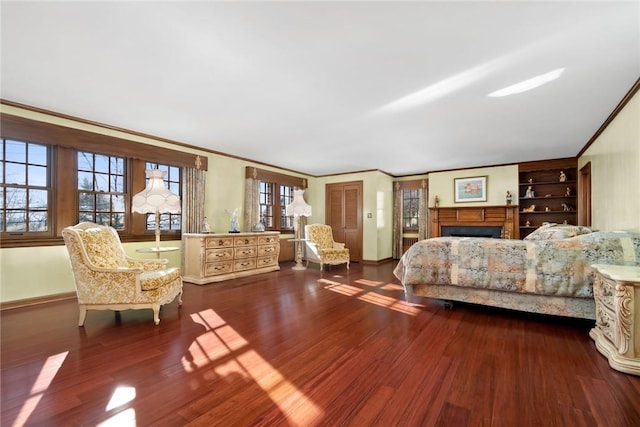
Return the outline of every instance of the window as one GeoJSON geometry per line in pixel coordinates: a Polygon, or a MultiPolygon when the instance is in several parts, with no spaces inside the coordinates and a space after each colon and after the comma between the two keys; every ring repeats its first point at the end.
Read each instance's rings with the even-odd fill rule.
{"type": "Polygon", "coordinates": [[[49,147],[45,145],[6,139],[2,139],[0,197],[0,231],[12,234],[21,234],[26,233],[33,234],[46,232],[50,231],[49,218],[49,198],[50,194],[49,183],[49,147]]]}
{"type": "MultiPolygon", "coordinates": [[[[182,190],[180,168],[178,167],[158,163],[146,162],[145,169],[157,169],[165,171],[164,182],[166,187],[173,193],[177,195],[182,199],[181,188],[182,190]]],[[[162,213],[160,216],[160,229],[164,230],[181,231],[181,214],[162,213]]],[[[155,214],[147,214],[146,225],[146,230],[155,231],[155,214]]],[[[145,186],[148,182],[148,178],[145,183],[145,186]]]]}
{"type": "Polygon", "coordinates": [[[404,189],[403,192],[403,228],[406,230],[418,230],[419,224],[419,196],[420,190],[414,189],[404,189]]]}
{"type": "Polygon", "coordinates": [[[260,220],[264,225],[266,229],[274,229],[274,185],[275,184],[261,181],[259,183],[259,204],[260,220]]]}
{"type": "Polygon", "coordinates": [[[292,203],[293,199],[293,187],[281,185],[280,188],[280,224],[281,230],[294,229],[293,216],[286,216],[286,206],[292,203]]]}
{"type": "Polygon", "coordinates": [[[125,167],[125,158],[85,152],[77,152],[78,207],[79,222],[87,221],[109,226],[122,231],[125,227],[125,200],[126,196],[125,167]]]}
{"type": "Polygon", "coordinates": [[[286,215],[286,206],[292,202],[293,198],[293,187],[285,185],[278,185],[278,183],[259,181],[259,203],[260,221],[264,224],[266,229],[273,230],[293,230],[293,218],[286,215]]]}
{"type": "MultiPolygon", "coordinates": [[[[157,167],[167,171],[166,180],[167,188],[182,197],[181,190],[183,168],[208,169],[208,157],[115,137],[12,115],[0,112],[0,128],[2,144],[0,149],[0,233],[3,248],[58,245],[64,244],[61,233],[65,227],[85,220],[110,225],[117,229],[123,242],[153,241],[155,224],[144,215],[130,213],[131,196],[145,188],[145,167],[157,167]],[[171,159],[171,166],[165,163],[167,159],[171,159]]],[[[181,215],[163,215],[161,226],[164,238],[179,240],[181,236],[181,215]]]]}

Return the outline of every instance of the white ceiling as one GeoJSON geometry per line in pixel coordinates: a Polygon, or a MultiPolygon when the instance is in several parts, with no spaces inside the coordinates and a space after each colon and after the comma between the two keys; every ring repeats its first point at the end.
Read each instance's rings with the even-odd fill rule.
{"type": "Polygon", "coordinates": [[[314,175],[378,169],[393,175],[408,175],[440,170],[573,156],[580,151],[640,76],[640,1],[522,2],[501,1],[447,2],[73,2],[1,2],[1,98],[314,175]],[[490,92],[563,67],[562,77],[529,92],[500,98],[487,97],[490,92]],[[412,106],[396,102],[414,93],[412,106]]]}

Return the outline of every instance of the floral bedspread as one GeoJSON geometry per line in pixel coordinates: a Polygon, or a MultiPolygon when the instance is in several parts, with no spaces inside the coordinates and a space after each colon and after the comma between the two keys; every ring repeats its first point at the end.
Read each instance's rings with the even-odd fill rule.
{"type": "Polygon", "coordinates": [[[586,298],[593,298],[593,273],[592,264],[640,265],[640,234],[624,232],[595,232],[557,240],[510,240],[483,238],[453,237],[433,238],[417,242],[403,255],[393,272],[405,287],[419,284],[450,285],[534,294],[586,298]]]}

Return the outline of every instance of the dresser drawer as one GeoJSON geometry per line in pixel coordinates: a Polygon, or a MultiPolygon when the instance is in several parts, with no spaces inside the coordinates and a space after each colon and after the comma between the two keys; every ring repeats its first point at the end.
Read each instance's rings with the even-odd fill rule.
{"type": "Polygon", "coordinates": [[[257,259],[257,268],[268,267],[278,265],[278,257],[275,255],[269,255],[271,256],[267,256],[259,257],[257,259]]]}
{"type": "Polygon", "coordinates": [[[234,248],[234,259],[238,259],[255,258],[257,254],[257,248],[254,246],[248,246],[246,247],[238,247],[234,248]]]}
{"type": "Polygon", "coordinates": [[[235,261],[233,265],[233,270],[234,272],[254,269],[256,268],[256,260],[254,257],[253,259],[249,259],[239,260],[235,261]]]}
{"type": "Polygon", "coordinates": [[[233,237],[211,237],[205,239],[205,246],[207,249],[212,248],[218,248],[233,247],[233,237]]]}
{"type": "Polygon", "coordinates": [[[263,236],[259,236],[258,239],[258,245],[274,244],[279,242],[279,236],[275,235],[267,235],[263,236]]]}
{"type": "Polygon", "coordinates": [[[207,249],[205,253],[205,262],[214,262],[219,261],[232,260],[234,255],[233,248],[226,248],[222,249],[207,249]]]}
{"type": "Polygon", "coordinates": [[[205,264],[205,276],[212,276],[230,273],[233,271],[233,261],[225,261],[223,262],[217,262],[209,263],[205,264]]]}
{"type": "Polygon", "coordinates": [[[244,236],[240,237],[235,237],[234,240],[234,246],[238,247],[239,246],[255,246],[257,243],[257,237],[253,236],[244,236]]]}
{"type": "Polygon", "coordinates": [[[262,246],[258,246],[258,251],[257,255],[260,256],[264,256],[271,255],[277,253],[277,249],[275,245],[260,245],[262,246]]]}

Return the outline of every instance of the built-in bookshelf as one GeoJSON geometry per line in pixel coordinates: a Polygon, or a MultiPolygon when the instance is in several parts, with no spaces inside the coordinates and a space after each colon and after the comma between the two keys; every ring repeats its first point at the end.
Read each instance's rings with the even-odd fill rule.
{"type": "Polygon", "coordinates": [[[519,164],[519,238],[523,238],[544,223],[563,223],[576,225],[577,217],[577,158],[572,158],[558,159],[523,163],[519,164]]]}

